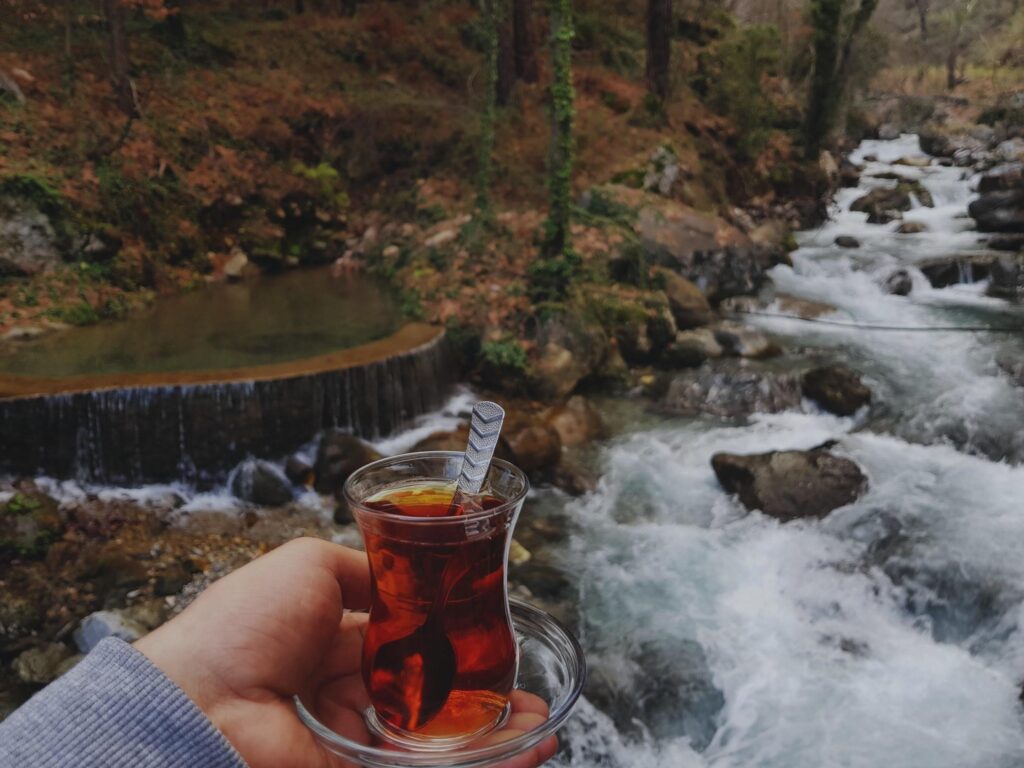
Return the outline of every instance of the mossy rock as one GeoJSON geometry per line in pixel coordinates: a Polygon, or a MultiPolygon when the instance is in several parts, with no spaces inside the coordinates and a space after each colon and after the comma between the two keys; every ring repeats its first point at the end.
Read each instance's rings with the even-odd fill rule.
{"type": "Polygon", "coordinates": [[[14,640],[26,636],[37,629],[43,622],[45,617],[44,604],[41,600],[19,593],[12,589],[0,589],[0,647],[5,641],[14,640]]]}
{"type": "Polygon", "coordinates": [[[61,536],[64,526],[55,500],[43,494],[34,492],[16,494],[0,508],[0,554],[21,557],[39,557],[45,554],[51,544],[61,536]]]}

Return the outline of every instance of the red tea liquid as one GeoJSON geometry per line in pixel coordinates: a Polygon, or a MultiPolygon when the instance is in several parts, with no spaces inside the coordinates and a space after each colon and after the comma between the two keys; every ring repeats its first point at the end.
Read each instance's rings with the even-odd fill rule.
{"type": "MultiPolygon", "coordinates": [[[[363,650],[363,677],[377,716],[392,727],[417,736],[452,738],[482,731],[500,719],[514,684],[517,667],[517,649],[508,612],[505,579],[505,547],[513,521],[511,511],[503,521],[501,513],[478,524],[471,509],[466,527],[385,521],[364,526],[363,532],[373,578],[370,619],[363,650]],[[407,656],[401,674],[374,663],[378,649],[384,644],[408,637],[424,624],[441,589],[448,591],[439,612],[444,632],[455,653],[456,671],[450,692],[441,710],[421,723],[420,709],[423,658],[438,658],[428,649],[407,656]]],[[[463,509],[451,509],[454,485],[447,482],[425,482],[384,491],[364,502],[365,508],[410,518],[436,518],[463,514],[463,509]]],[[[487,495],[478,501],[486,511],[504,503],[487,495]]]]}

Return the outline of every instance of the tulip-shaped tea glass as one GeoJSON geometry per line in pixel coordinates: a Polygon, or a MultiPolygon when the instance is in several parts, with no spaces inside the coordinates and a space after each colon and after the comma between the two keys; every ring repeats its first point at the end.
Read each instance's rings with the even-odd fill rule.
{"type": "Polygon", "coordinates": [[[516,682],[519,654],[507,596],[507,559],[513,528],[530,484],[522,472],[507,462],[494,460],[481,493],[464,504],[451,504],[463,459],[462,453],[428,452],[387,458],[356,471],[346,483],[344,494],[363,536],[371,570],[371,611],[363,648],[362,674],[372,707],[366,716],[369,729],[387,742],[412,750],[449,750],[472,741],[500,724],[508,713],[508,698],[516,682]]]}

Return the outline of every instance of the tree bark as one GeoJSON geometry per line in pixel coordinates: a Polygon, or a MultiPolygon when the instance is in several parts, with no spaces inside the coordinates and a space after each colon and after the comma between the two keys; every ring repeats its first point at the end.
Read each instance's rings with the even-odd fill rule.
{"type": "Polygon", "coordinates": [[[505,14],[499,13],[497,36],[497,42],[498,46],[496,59],[497,75],[495,95],[496,103],[503,106],[507,104],[516,80],[515,42],[514,29],[511,19],[505,18],[505,14]]]}
{"type": "Polygon", "coordinates": [[[957,47],[953,46],[948,53],[946,62],[947,82],[947,90],[954,90],[958,84],[957,71],[957,62],[958,54],[957,47]]]}
{"type": "Polygon", "coordinates": [[[669,90],[669,72],[671,49],[672,0],[648,0],[646,24],[647,49],[646,72],[647,87],[650,93],[663,101],[667,98],[669,90]]]}
{"type": "Polygon", "coordinates": [[[108,35],[112,83],[119,108],[128,116],[134,118],[139,116],[138,104],[134,85],[130,79],[128,45],[125,27],[126,9],[121,0],[103,0],[102,5],[108,28],[108,35]]]}
{"type": "Polygon", "coordinates": [[[514,63],[516,76],[521,80],[528,83],[535,83],[538,78],[538,71],[532,25],[532,0],[512,0],[514,63]]]}

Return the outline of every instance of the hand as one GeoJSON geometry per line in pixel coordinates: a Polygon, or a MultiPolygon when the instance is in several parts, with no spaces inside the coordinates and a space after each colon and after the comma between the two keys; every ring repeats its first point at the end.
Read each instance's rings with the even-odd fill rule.
{"type": "MultiPolygon", "coordinates": [[[[365,554],[316,539],[301,539],[286,544],[215,583],[179,616],[137,642],[136,646],[197,704],[252,768],[355,768],[323,748],[298,718],[291,698],[296,695],[310,703],[326,724],[355,741],[370,743],[361,713],[369,704],[360,673],[365,614],[343,614],[343,608],[362,609],[369,606],[369,572],[365,554]]],[[[547,717],[547,705],[529,693],[517,692],[512,695],[513,714],[504,728],[488,737],[494,741],[512,738],[541,724],[547,717]]],[[[534,749],[495,768],[534,768],[554,755],[558,741],[552,736],[534,749]]]]}

